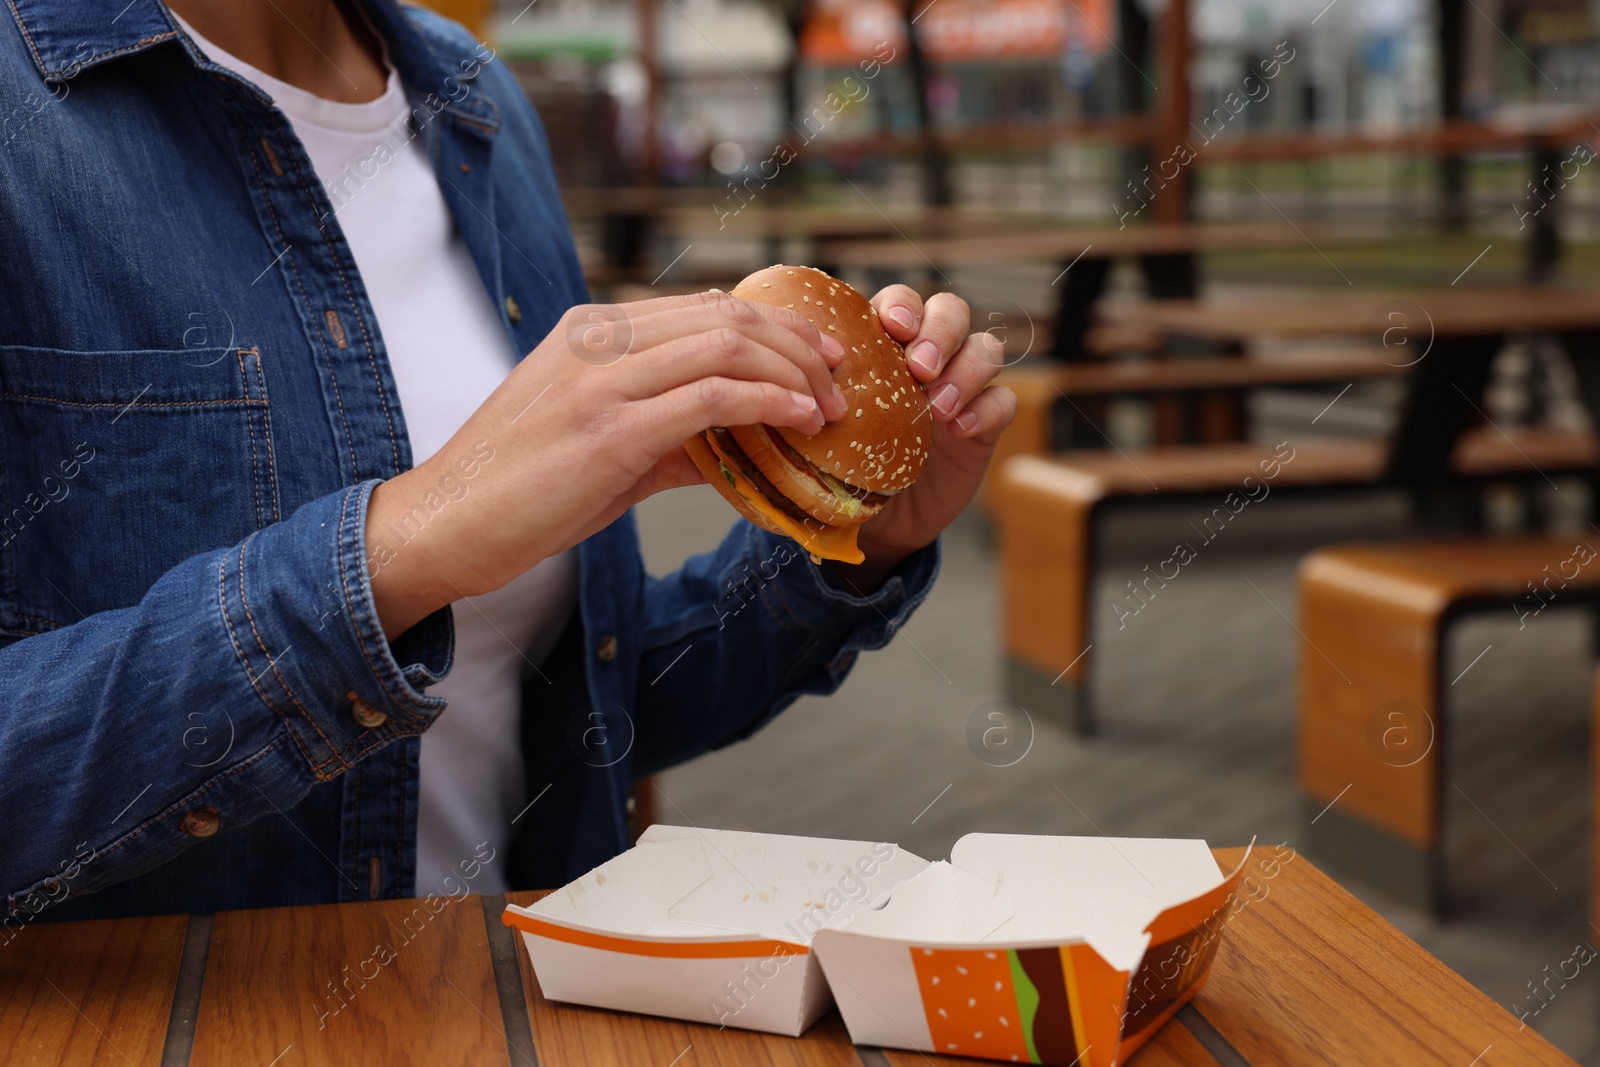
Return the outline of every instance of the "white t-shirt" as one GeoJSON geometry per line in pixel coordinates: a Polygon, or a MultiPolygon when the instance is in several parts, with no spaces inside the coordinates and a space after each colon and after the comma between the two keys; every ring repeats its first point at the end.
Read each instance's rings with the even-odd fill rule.
{"type": "MultiPolygon", "coordinates": [[[[271,77],[210,43],[178,19],[205,55],[266,91],[290,120],[334,206],[335,216],[353,253],[386,346],[416,464],[435,454],[510,372],[516,360],[499,316],[444,201],[421,136],[413,138],[407,122],[411,109],[397,74],[391,69],[383,96],[365,104],[331,102],[271,77]]],[[[461,863],[474,859],[485,841],[503,858],[512,833],[511,821],[527,802],[520,738],[519,677],[525,661],[537,664],[549,653],[577,602],[577,563],[571,551],[546,560],[500,590],[455,604],[456,648],[453,670],[431,692],[448,700],[448,708],[422,736],[416,893],[448,892],[441,882],[449,874],[462,883],[461,863]]],[[[487,863],[469,886],[474,893],[505,892],[502,863],[487,863]]]]}

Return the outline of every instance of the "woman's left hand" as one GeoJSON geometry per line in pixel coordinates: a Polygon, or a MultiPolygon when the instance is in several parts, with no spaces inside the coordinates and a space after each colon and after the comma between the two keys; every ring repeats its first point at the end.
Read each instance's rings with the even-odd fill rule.
{"type": "Polygon", "coordinates": [[[858,542],[867,560],[856,567],[834,563],[838,573],[863,593],[876,589],[906,556],[932,543],[975,496],[999,436],[1015,416],[1017,400],[1011,389],[991,383],[1004,365],[1004,344],[990,333],[970,332],[970,310],[967,302],[951,293],[936,293],[925,302],[909,287],[897,284],[884,288],[871,299],[887,332],[905,347],[912,375],[923,385],[929,400],[928,411],[917,419],[930,441],[927,460],[918,480],[861,527],[858,542]]]}

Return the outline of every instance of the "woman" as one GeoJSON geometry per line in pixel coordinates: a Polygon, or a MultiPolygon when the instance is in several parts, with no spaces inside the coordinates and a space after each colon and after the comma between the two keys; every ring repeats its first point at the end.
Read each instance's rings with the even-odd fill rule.
{"type": "Polygon", "coordinates": [[[9,706],[0,719],[0,878],[8,936],[30,919],[193,911],[558,884],[624,848],[632,780],[746,736],[801,694],[835,690],[861,650],[882,646],[926,594],[937,570],[937,534],[969,501],[1015,398],[989,383],[1000,362],[958,298],[888,287],[873,302],[930,392],[934,450],[922,479],[861,531],[862,566],[770,565],[785,543],[741,520],[719,548],[659,580],[644,574],[629,507],[653,493],[701,480],[679,443],[704,427],[759,422],[811,431],[845,408],[828,375],[842,352],[797,315],[712,294],[589,307],[536,114],[493,51],[441,17],[383,0],[14,0],[0,36],[0,99],[16,103],[0,130],[0,682],[9,706]],[[755,572],[760,605],[728,618],[726,590],[755,572]]]}

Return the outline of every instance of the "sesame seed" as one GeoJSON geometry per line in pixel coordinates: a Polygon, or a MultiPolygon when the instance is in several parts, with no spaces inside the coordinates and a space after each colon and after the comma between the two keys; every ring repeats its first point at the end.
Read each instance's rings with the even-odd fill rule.
{"type": "Polygon", "coordinates": [[[828,324],[827,329],[830,331],[835,331],[836,327],[832,324],[828,324]]]}
{"type": "Polygon", "coordinates": [[[795,272],[793,270],[789,270],[785,272],[789,276],[793,276],[795,272]]]}
{"type": "Polygon", "coordinates": [[[834,454],[834,450],[828,450],[826,454],[825,458],[831,459],[834,454]]]}
{"type": "Polygon", "coordinates": [[[771,287],[771,283],[761,283],[761,288],[765,289],[771,287]]]}
{"type": "Polygon", "coordinates": [[[806,288],[812,288],[812,286],[810,282],[806,282],[802,283],[804,284],[806,288]]]}
{"type": "Polygon", "coordinates": [[[859,417],[863,414],[863,409],[858,408],[855,413],[855,417],[859,417]]]}

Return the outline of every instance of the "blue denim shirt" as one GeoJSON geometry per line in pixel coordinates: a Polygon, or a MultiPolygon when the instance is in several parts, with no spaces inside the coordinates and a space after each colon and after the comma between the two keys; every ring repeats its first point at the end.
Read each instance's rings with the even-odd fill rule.
{"type": "MultiPolygon", "coordinates": [[[[326,194],[285,116],[258,89],[205,59],[157,0],[10,0],[0,20],[0,695],[0,942],[37,914],[72,918],[414,896],[419,736],[446,707],[426,689],[449,669],[454,631],[448,608],[388,643],[375,616],[365,553],[365,515],[372,488],[413,462],[381,331],[326,194]]],[[[661,579],[646,575],[630,514],[580,546],[580,605],[556,652],[525,681],[522,737],[532,803],[503,862],[512,885],[558,884],[627,846],[626,802],[632,780],[745,737],[801,694],[835,690],[861,650],[882,646],[926,594],[937,570],[937,545],[912,557],[872,596],[857,596],[787,542],[740,520],[720,547],[661,579]]],[[[587,299],[538,118],[505,65],[455,23],[386,0],[363,4],[405,86],[447,202],[517,352],[533,349],[566,309],[587,299]]],[[[463,880],[485,858],[463,842],[463,880]]]]}

